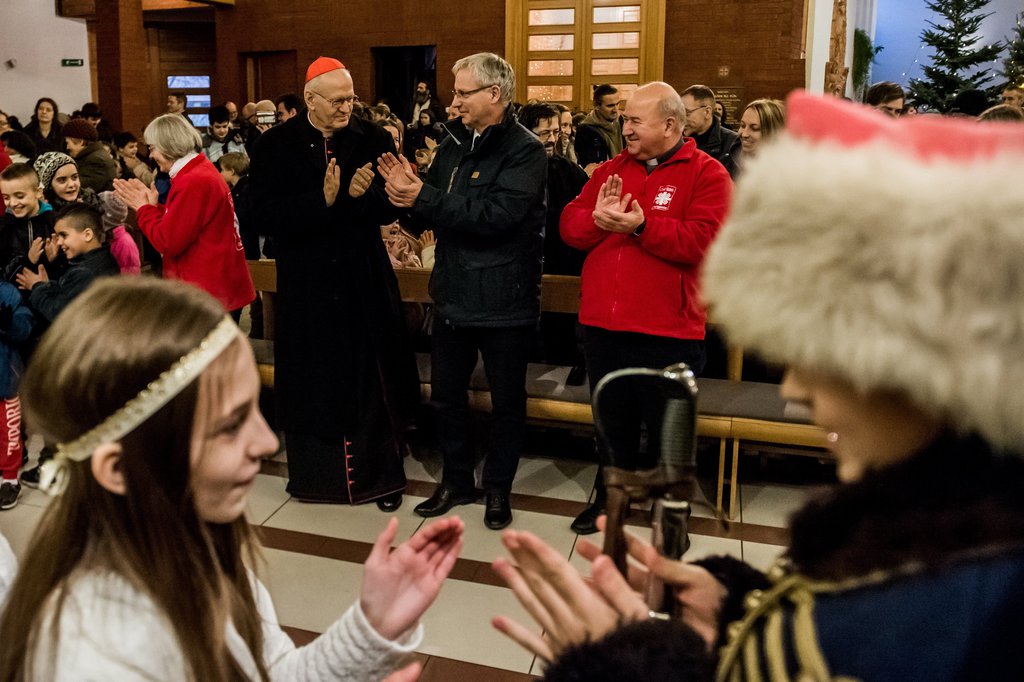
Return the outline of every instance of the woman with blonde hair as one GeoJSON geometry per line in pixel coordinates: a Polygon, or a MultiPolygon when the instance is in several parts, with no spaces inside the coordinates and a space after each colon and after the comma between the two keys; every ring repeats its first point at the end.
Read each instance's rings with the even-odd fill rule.
{"type": "Polygon", "coordinates": [[[761,145],[783,131],[785,124],[785,106],[782,101],[771,99],[757,99],[748,104],[743,113],[739,124],[738,131],[742,145],[743,158],[756,156],[761,145]]]}
{"type": "Polygon", "coordinates": [[[391,551],[397,525],[393,519],[378,538],[366,563],[360,599],[310,645],[297,649],[278,624],[269,593],[253,572],[260,566],[257,542],[243,512],[262,460],[276,451],[279,443],[258,410],[260,383],[251,348],[217,301],[192,286],[145,277],[100,281],[68,306],[43,338],[22,385],[23,406],[30,430],[56,446],[57,455],[43,467],[40,487],[55,496],[38,526],[0,620],[0,680],[370,680],[385,677],[423,640],[419,617],[434,600],[460,549],[463,524],[456,518],[433,523],[391,551]]]}

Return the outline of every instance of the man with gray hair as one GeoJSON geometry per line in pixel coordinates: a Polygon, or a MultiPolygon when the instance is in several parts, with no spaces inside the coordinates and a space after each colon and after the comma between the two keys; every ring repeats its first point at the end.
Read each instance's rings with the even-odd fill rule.
{"type": "Polygon", "coordinates": [[[405,332],[397,281],[378,228],[395,220],[398,212],[389,202],[381,178],[375,178],[371,165],[381,155],[395,150],[392,136],[380,127],[351,115],[357,99],[351,74],[339,60],[322,57],[309,66],[304,94],[306,111],[262,133],[255,146],[250,171],[253,212],[261,223],[259,231],[273,238],[277,267],[277,300],[274,354],[279,426],[284,430],[289,472],[288,491],[299,500],[356,503],[372,500],[385,512],[399,507],[406,481],[402,463],[403,430],[420,398],[414,356],[405,332]]]}
{"type": "Polygon", "coordinates": [[[456,505],[472,503],[476,498],[467,393],[479,353],[482,357],[492,399],[491,446],[481,480],[486,495],[485,526],[496,530],[511,523],[510,495],[525,432],[527,358],[540,312],[540,285],[545,211],[546,156],[542,142],[512,118],[510,107],[516,88],[512,67],[496,54],[480,53],[458,60],[452,69],[455,79],[453,106],[460,116],[443,124],[446,135],[424,181],[418,178],[405,158],[383,157],[379,165],[391,203],[406,210],[437,237],[436,258],[429,289],[435,304],[431,375],[431,400],[437,412],[439,441],[444,458],[443,480],[431,497],[414,510],[423,517],[440,516],[456,505]]]}
{"type": "MultiPolygon", "coordinates": [[[[597,169],[580,194],[562,213],[559,232],[567,245],[587,251],[582,273],[579,320],[584,330],[584,352],[592,391],[603,377],[613,371],[629,367],[661,368],[684,361],[698,375],[705,362],[704,342],[706,314],[700,299],[698,274],[705,253],[723,221],[733,185],[724,166],[699,149],[694,139],[683,136],[687,112],[679,95],[666,83],[654,82],[637,89],[625,106],[623,130],[627,148],[597,169]]],[[[657,429],[649,429],[647,453],[640,451],[641,423],[645,421],[643,394],[615,398],[614,409],[601,413],[608,443],[601,443],[601,462],[608,463],[607,444],[615,456],[649,469],[658,458],[657,429]]],[[[571,525],[580,534],[597,532],[596,519],[604,511],[605,491],[599,472],[593,503],[571,525]]]]}

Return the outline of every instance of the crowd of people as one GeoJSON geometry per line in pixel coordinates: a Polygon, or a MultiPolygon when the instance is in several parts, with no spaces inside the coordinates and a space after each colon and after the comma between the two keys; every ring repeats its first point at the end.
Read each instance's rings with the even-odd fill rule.
{"type": "MultiPolygon", "coordinates": [[[[186,116],[186,95],[174,92],[142,137],[112,131],[93,102],[63,121],[53,98],[40,98],[25,129],[0,111],[0,184],[5,210],[0,228],[0,509],[16,506],[24,483],[54,496],[8,590],[0,620],[0,679],[415,679],[419,666],[401,667],[423,639],[420,617],[436,598],[460,551],[464,523],[457,516],[434,520],[392,551],[398,524],[391,518],[368,556],[359,600],[311,645],[296,649],[281,629],[251,560],[258,544],[243,512],[261,461],[281,448],[259,409],[260,384],[252,350],[237,326],[247,305],[256,332],[260,308],[245,260],[268,256],[276,259],[275,426],[288,453],[288,493],[301,501],[375,505],[388,514],[403,505],[407,438],[419,400],[419,377],[394,268],[431,267],[430,398],[443,465],[440,482],[414,513],[430,519],[483,498],[483,525],[497,531],[512,524],[511,492],[526,432],[526,373],[540,328],[547,360],[575,368],[569,378],[592,388],[615,370],[685,364],[698,376],[707,364],[707,305],[730,340],[787,367],[781,395],[809,408],[837,460],[839,485],[795,514],[786,558],[766,576],[734,558],[670,561],[638,538],[627,539],[635,566],[624,576],[596,546],[581,539],[577,551],[592,563],[590,580],[526,529],[502,535],[510,556],[493,564],[543,632],[498,615],[493,626],[548,663],[547,680],[622,679],[629,674],[688,679],[1011,679],[1007,657],[1021,637],[1014,619],[1024,605],[1024,409],[1016,392],[1021,376],[1024,193],[1016,186],[1024,143],[1024,89],[1009,84],[994,108],[965,94],[954,117],[916,112],[896,83],[876,83],[861,104],[804,94],[752,100],[739,114],[735,131],[711,87],[647,83],[626,97],[612,85],[597,86],[589,113],[545,102],[514,103],[515,73],[497,54],[477,53],[455,61],[453,100],[443,116],[428,83],[418,82],[406,122],[384,104],[362,105],[351,73],[339,60],[322,56],[308,67],[301,96],[211,107],[204,132],[186,116]],[[491,394],[490,444],[478,482],[467,393],[479,357],[491,394]],[[579,315],[541,315],[541,277],[544,272],[582,277],[579,315]],[[667,613],[654,613],[643,597],[654,578],[672,590],[667,613]],[[25,470],[25,432],[45,441],[37,464],[25,470]]],[[[649,432],[651,396],[632,391],[604,412],[598,458],[650,470],[657,462],[659,434],[649,432]]],[[[603,530],[607,492],[599,471],[592,502],[571,525],[581,535],[603,530]]]]}

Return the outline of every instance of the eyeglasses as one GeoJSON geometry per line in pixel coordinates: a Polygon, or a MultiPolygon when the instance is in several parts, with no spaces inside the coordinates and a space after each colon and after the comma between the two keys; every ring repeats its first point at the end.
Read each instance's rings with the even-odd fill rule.
{"type": "Polygon", "coordinates": [[[456,89],[451,91],[454,98],[465,99],[470,96],[477,93],[488,89],[497,86],[493,85],[487,85],[472,90],[464,91],[456,89]]]}
{"type": "Polygon", "coordinates": [[[339,109],[346,104],[351,106],[360,101],[356,95],[334,99],[328,99],[318,92],[310,90],[311,92],[321,98],[335,109],[339,109]]]}
{"type": "Polygon", "coordinates": [[[692,114],[702,109],[706,109],[711,108],[711,105],[702,105],[691,109],[683,107],[687,116],[688,115],[692,114]]]}
{"type": "Polygon", "coordinates": [[[556,129],[557,130],[534,130],[532,131],[537,138],[541,140],[545,140],[558,137],[560,130],[556,129]]]}

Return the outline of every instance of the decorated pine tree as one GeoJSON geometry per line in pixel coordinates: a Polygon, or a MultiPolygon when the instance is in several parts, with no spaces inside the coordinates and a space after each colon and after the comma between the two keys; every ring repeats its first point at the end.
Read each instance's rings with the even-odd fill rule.
{"type": "Polygon", "coordinates": [[[919,105],[934,111],[945,112],[949,110],[957,94],[966,90],[981,89],[996,76],[989,68],[1001,53],[1003,46],[1000,42],[990,45],[978,45],[980,39],[978,33],[981,22],[989,15],[981,11],[989,4],[989,0],[929,0],[925,5],[938,16],[938,21],[928,21],[929,28],[922,32],[921,40],[933,50],[932,63],[923,68],[924,78],[910,80],[911,99],[919,105]]]}
{"type": "Polygon", "coordinates": [[[1003,69],[1000,73],[1006,83],[1012,83],[1024,88],[1024,12],[1016,17],[1016,25],[1013,36],[1007,39],[1008,54],[1003,62],[1003,69]]]}

